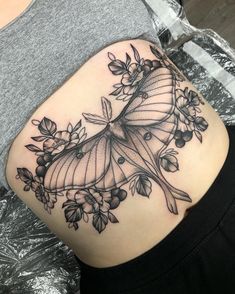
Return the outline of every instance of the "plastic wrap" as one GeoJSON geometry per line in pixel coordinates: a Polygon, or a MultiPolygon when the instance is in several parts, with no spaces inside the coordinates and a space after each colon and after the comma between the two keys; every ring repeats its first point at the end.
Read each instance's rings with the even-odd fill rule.
{"type": "MultiPolygon", "coordinates": [[[[12,293],[23,294],[62,294],[79,293],[80,270],[72,252],[48,230],[46,226],[21,202],[13,192],[6,192],[2,189],[0,193],[0,294],[12,293]]],[[[226,124],[235,124],[235,53],[226,41],[219,37],[215,32],[208,30],[199,30],[189,24],[181,7],[175,0],[142,0],[146,5],[153,20],[153,24],[165,50],[169,56],[218,112],[226,124]]]]}
{"type": "Polygon", "coordinates": [[[36,217],[14,193],[10,191],[6,193],[0,190],[1,195],[0,202],[0,293],[19,294],[29,294],[33,293],[38,294],[59,294],[76,293],[79,289],[80,270],[72,252],[48,230],[46,226],[36,217]]]}
{"type": "Polygon", "coordinates": [[[176,0],[143,0],[147,7],[151,16],[159,37],[162,42],[162,46],[165,50],[170,58],[202,94],[205,98],[215,109],[226,124],[235,124],[235,52],[226,41],[213,31],[208,29],[200,30],[190,25],[181,6],[176,0]]]}

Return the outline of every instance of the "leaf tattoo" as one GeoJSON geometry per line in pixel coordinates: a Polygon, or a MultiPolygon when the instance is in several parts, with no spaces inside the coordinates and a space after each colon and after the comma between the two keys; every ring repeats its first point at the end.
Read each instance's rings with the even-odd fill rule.
{"type": "Polygon", "coordinates": [[[111,102],[107,99],[104,97],[102,97],[101,100],[102,101],[102,105],[103,115],[107,122],[109,122],[111,120],[112,116],[112,111],[111,102]]]}
{"type": "Polygon", "coordinates": [[[41,134],[49,136],[51,136],[55,133],[57,128],[55,123],[49,119],[45,117],[43,119],[38,126],[38,128],[41,134]]]}
{"type": "Polygon", "coordinates": [[[152,184],[150,180],[148,179],[149,178],[143,175],[140,175],[138,178],[137,182],[136,183],[136,189],[137,193],[143,196],[144,196],[148,197],[151,193],[152,189],[152,184]]]}
{"type": "Polygon", "coordinates": [[[171,185],[164,176],[162,172],[174,173],[179,170],[178,153],[174,148],[168,148],[171,142],[175,143],[176,148],[182,148],[195,137],[201,144],[203,140],[202,133],[208,129],[208,123],[201,115],[200,105],[205,104],[195,91],[186,88],[181,88],[181,82],[185,80],[177,68],[168,61],[167,57],[154,46],[150,46],[150,50],[157,58],[152,60],[141,58],[137,49],[131,44],[134,59],[126,52],[125,61],[118,59],[113,53],[108,52],[109,63],[108,67],[113,76],[120,76],[119,82],[113,85],[114,89],[110,94],[111,99],[122,100],[127,102],[117,117],[113,118],[112,104],[111,100],[105,97],[101,97],[101,104],[102,114],[83,113],[85,122],[104,126],[103,130],[89,138],[80,119],[74,127],[70,122],[65,130],[58,130],[55,122],[45,116],[42,120],[32,120],[32,124],[38,129],[40,135],[35,136],[31,139],[42,146],[31,144],[25,145],[27,149],[35,154],[37,165],[35,175],[25,167],[17,168],[17,178],[23,182],[25,191],[31,190],[49,213],[53,209],[58,197],[62,196],[66,198],[62,206],[68,227],[78,231],[80,221],[92,224],[93,228],[99,233],[103,232],[109,223],[118,224],[118,218],[110,211],[118,208],[127,196],[127,190],[122,187],[129,182],[129,190],[133,196],[151,197],[153,183],[159,185],[163,192],[168,210],[174,214],[178,213],[177,200],[192,202],[190,196],[185,192],[171,185]]]}
{"type": "Polygon", "coordinates": [[[84,117],[87,122],[96,124],[101,125],[106,125],[108,121],[107,120],[105,117],[102,117],[100,116],[87,113],[83,113],[83,115],[84,117]]]}

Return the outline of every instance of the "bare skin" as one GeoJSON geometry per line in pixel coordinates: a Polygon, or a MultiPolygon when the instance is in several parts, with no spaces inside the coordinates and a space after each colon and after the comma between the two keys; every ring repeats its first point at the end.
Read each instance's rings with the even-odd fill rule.
{"type": "Polygon", "coordinates": [[[0,0],[0,29],[6,26],[6,25],[12,21],[26,9],[31,2],[31,0],[6,0],[0,0]]]}
{"type": "MultiPolygon", "coordinates": [[[[123,108],[123,103],[108,95],[113,91],[113,85],[120,82],[117,76],[111,74],[107,66],[110,61],[107,57],[108,51],[124,61],[127,52],[134,59],[133,53],[130,48],[130,43],[134,45],[142,58],[152,60],[157,58],[149,49],[151,43],[141,40],[129,40],[113,44],[99,52],[87,62],[63,85],[37,109],[13,143],[9,155],[6,173],[9,184],[17,194],[54,233],[73,249],[75,253],[85,262],[95,267],[105,267],[119,264],[137,256],[154,246],[167,236],[183,219],[187,210],[198,202],[204,195],[211,185],[218,174],[227,156],[229,141],[227,132],[223,123],[211,106],[202,98],[204,103],[201,107],[200,116],[204,117],[208,124],[208,128],[203,135],[202,144],[195,136],[182,148],[176,147],[174,140],[169,144],[168,148],[173,148],[178,152],[177,156],[180,168],[177,172],[171,173],[162,170],[163,176],[172,186],[190,195],[191,201],[185,201],[177,200],[177,213],[170,212],[164,196],[164,192],[158,184],[151,180],[152,188],[150,197],[142,197],[129,191],[129,183],[124,184],[121,188],[127,190],[127,197],[114,212],[119,222],[110,224],[100,234],[95,230],[90,221],[88,223],[80,221],[78,231],[68,227],[62,207],[63,203],[67,200],[66,196],[59,196],[50,214],[45,210],[43,205],[35,196],[34,191],[23,191],[24,183],[16,178],[17,168],[26,168],[34,173],[37,166],[35,154],[26,149],[26,145],[33,143],[31,137],[40,135],[31,120],[41,120],[46,116],[57,123],[57,129],[65,130],[70,121],[74,126],[81,118],[89,138],[97,134],[104,126],[90,123],[84,120],[83,113],[102,115],[100,98],[104,96],[111,100],[114,117],[118,116],[123,108]]],[[[0,27],[4,26],[17,16],[29,5],[31,1],[0,1],[0,27]],[[12,11],[12,5],[16,8],[12,11]]],[[[179,84],[182,89],[196,90],[189,82],[184,81],[179,84]]],[[[34,145],[41,146],[40,143],[34,145]]]]}
{"type": "MultiPolygon", "coordinates": [[[[107,67],[108,61],[106,52],[111,52],[124,60],[126,51],[133,57],[130,48],[130,41],[138,50],[141,57],[152,60],[154,56],[149,49],[150,43],[142,40],[132,40],[114,44],[103,50],[92,58],[81,68],[59,89],[44,103],[37,110],[15,140],[11,148],[7,168],[7,176],[9,184],[17,194],[48,226],[58,236],[73,249],[76,254],[85,262],[93,266],[104,267],[119,264],[141,254],[162,240],[184,217],[186,210],[198,202],[203,196],[213,182],[224,162],[228,151],[228,137],[227,132],[222,122],[210,105],[203,100],[205,104],[201,108],[201,115],[207,120],[209,127],[203,135],[202,143],[195,137],[181,149],[176,147],[173,141],[168,147],[177,149],[180,168],[176,173],[168,173],[163,171],[163,175],[172,186],[186,192],[191,197],[191,202],[177,200],[178,214],[171,213],[167,207],[163,191],[158,184],[152,181],[152,192],[150,197],[140,197],[136,193],[133,197],[128,188],[129,183],[121,187],[128,192],[126,198],[115,211],[115,215],[120,222],[108,225],[101,235],[93,228],[90,220],[88,223],[81,221],[78,229],[68,228],[61,205],[66,201],[66,197],[60,196],[50,215],[45,210],[32,191],[23,191],[24,186],[20,180],[16,178],[16,169],[23,166],[33,172],[37,166],[35,155],[24,147],[31,143],[30,137],[39,135],[38,131],[35,132],[35,126],[31,123],[32,119],[40,120],[47,116],[52,120],[57,122],[58,129],[65,129],[70,121],[74,126],[78,120],[82,118],[82,113],[93,113],[101,116],[100,97],[105,96],[112,91],[112,85],[119,82],[117,76],[111,75],[107,67]]],[[[104,126],[92,124],[83,120],[89,138],[101,130],[104,126]]],[[[123,108],[123,102],[117,101],[113,98],[109,97],[113,107],[114,115],[118,115],[123,108]]],[[[189,82],[182,82],[181,87],[195,90],[189,82]]]]}

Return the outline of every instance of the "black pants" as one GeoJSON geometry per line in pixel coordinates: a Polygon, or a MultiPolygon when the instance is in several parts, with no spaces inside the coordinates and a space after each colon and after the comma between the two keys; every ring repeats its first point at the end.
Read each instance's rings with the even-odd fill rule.
{"type": "Polygon", "coordinates": [[[81,294],[89,294],[93,293],[100,294],[167,294],[183,293],[192,294],[208,294],[212,293],[231,294],[235,293],[235,127],[227,127],[230,138],[230,147],[228,156],[219,174],[208,191],[200,201],[191,209],[189,213],[173,231],[157,245],[148,251],[134,259],[120,265],[102,269],[93,268],[79,261],[81,268],[81,294]]]}

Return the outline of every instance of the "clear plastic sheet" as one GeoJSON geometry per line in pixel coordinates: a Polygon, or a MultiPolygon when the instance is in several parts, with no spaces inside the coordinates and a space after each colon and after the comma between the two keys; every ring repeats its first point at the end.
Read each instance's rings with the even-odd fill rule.
{"type": "Polygon", "coordinates": [[[153,20],[154,25],[164,48],[170,58],[202,94],[220,115],[223,120],[226,124],[235,124],[235,52],[226,41],[213,31],[209,29],[200,30],[190,25],[185,15],[184,11],[177,1],[173,0],[143,0],[147,7],[153,20]]]}
{"type": "Polygon", "coordinates": [[[80,271],[77,263],[71,250],[55,237],[47,228],[17,197],[12,191],[6,192],[0,190],[1,195],[0,200],[0,294],[42,294],[57,294],[78,293],[79,287],[80,271]]]}
{"type": "MultiPolygon", "coordinates": [[[[57,239],[17,197],[13,192],[0,189],[0,294],[14,293],[21,294],[62,294],[79,293],[80,270],[72,252],[61,241],[57,239]]],[[[181,7],[176,0],[143,0],[147,7],[152,18],[154,26],[164,48],[169,56],[218,112],[226,124],[235,124],[235,52],[228,43],[211,30],[199,30],[189,24],[181,7]]]]}

